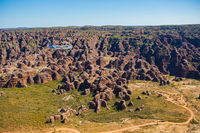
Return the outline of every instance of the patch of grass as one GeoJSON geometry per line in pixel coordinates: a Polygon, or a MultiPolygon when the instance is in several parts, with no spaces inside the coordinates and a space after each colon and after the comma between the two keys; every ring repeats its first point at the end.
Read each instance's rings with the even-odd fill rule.
{"type": "Polygon", "coordinates": [[[25,88],[12,88],[0,89],[6,93],[6,96],[2,97],[0,97],[0,109],[1,107],[0,113],[0,131],[2,130],[1,129],[14,128],[22,126],[39,126],[43,125],[44,122],[47,117],[55,112],[60,105],[61,107],[63,103],[60,102],[61,97],[59,96],[54,96],[51,92],[52,89],[56,88],[56,87],[58,83],[57,81],[52,81],[47,84],[39,85],[30,85],[29,87],[25,88]]]}
{"type": "MultiPolygon", "coordinates": [[[[87,105],[89,101],[93,100],[92,94],[87,96],[81,95],[81,93],[76,90],[71,91],[63,95],[54,95],[50,90],[57,88],[57,85],[60,84],[60,81],[51,81],[45,84],[37,85],[31,85],[26,88],[0,88],[0,91],[4,91],[7,95],[0,97],[0,132],[7,131],[11,131],[21,127],[25,128],[27,127],[42,128],[40,129],[53,126],[50,124],[44,124],[45,121],[49,116],[57,114],[59,108],[64,107],[69,107],[75,109],[82,105],[87,105]],[[67,101],[62,101],[63,97],[69,96],[70,95],[73,97],[67,101]]],[[[131,99],[134,105],[128,108],[124,111],[116,111],[115,107],[111,105],[120,100],[115,98],[108,102],[108,106],[110,107],[110,111],[102,107],[101,112],[96,113],[92,110],[85,112],[78,116],[71,116],[70,119],[71,120],[67,125],[75,128],[79,128],[80,121],[88,121],[96,123],[122,122],[124,118],[139,119],[157,119],[165,121],[178,122],[182,122],[186,121],[190,114],[185,109],[178,106],[170,102],[167,102],[163,97],[159,98],[155,95],[146,96],[140,93],[147,88],[132,89],[133,94],[131,95],[131,99]],[[144,105],[144,109],[142,111],[134,112],[129,112],[128,109],[134,109],[143,105],[144,105]],[[141,96],[143,100],[138,100],[136,96],[141,96]]],[[[146,81],[140,81],[134,80],[133,83],[150,83],[146,81]]],[[[63,124],[57,121],[54,125],[61,125],[63,124]]],[[[154,86],[158,86],[158,83],[153,83],[154,86]]]]}
{"type": "Polygon", "coordinates": [[[193,82],[191,83],[186,84],[188,85],[192,85],[193,86],[200,85],[200,82],[193,82]]]}
{"type": "Polygon", "coordinates": [[[46,124],[44,123],[48,117],[52,115],[57,114],[58,109],[62,107],[69,107],[76,108],[81,105],[83,104],[87,104],[89,99],[89,95],[88,97],[82,96],[80,96],[80,92],[79,92],[75,90],[70,92],[65,95],[55,95],[50,91],[53,89],[57,88],[57,85],[61,83],[58,81],[51,81],[49,82],[44,84],[38,85],[31,85],[26,88],[1,88],[0,91],[4,91],[7,95],[0,97],[0,132],[5,130],[13,130],[17,128],[24,127],[36,127],[40,128],[48,126],[50,126],[50,124],[46,124]],[[76,98],[74,98],[66,102],[62,100],[63,96],[71,95],[76,98]]]}
{"type": "Polygon", "coordinates": [[[199,122],[197,120],[193,119],[189,122],[192,124],[199,124],[199,122]]]}
{"type": "Polygon", "coordinates": [[[112,106],[115,102],[121,100],[119,99],[114,99],[108,102],[109,106],[110,106],[110,110],[103,108],[102,107],[102,111],[98,113],[96,113],[91,110],[79,116],[86,120],[88,120],[94,122],[102,122],[100,123],[107,122],[121,122],[124,118],[128,118],[153,119],[157,119],[165,121],[178,122],[182,122],[186,121],[189,116],[189,113],[183,108],[179,107],[171,102],[167,102],[164,98],[159,98],[155,95],[148,96],[142,95],[141,94],[142,91],[140,89],[134,90],[131,99],[132,100],[134,105],[131,107],[127,107],[127,110],[123,111],[116,111],[115,107],[113,106],[112,106]],[[136,112],[129,112],[129,109],[134,109],[141,106],[144,105],[144,110],[136,112]],[[142,100],[135,99],[138,97],[136,96],[141,96],[142,100]]]}

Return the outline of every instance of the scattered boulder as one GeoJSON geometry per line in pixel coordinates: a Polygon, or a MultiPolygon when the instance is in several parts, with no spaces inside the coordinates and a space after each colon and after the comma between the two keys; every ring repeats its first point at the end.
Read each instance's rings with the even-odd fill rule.
{"type": "Polygon", "coordinates": [[[5,96],[7,94],[5,92],[1,91],[0,92],[0,96],[5,96]]]}
{"type": "Polygon", "coordinates": [[[139,96],[135,99],[141,100],[142,98],[143,97],[139,96]]]}
{"type": "Polygon", "coordinates": [[[40,75],[37,74],[33,79],[34,81],[35,82],[33,83],[40,84],[42,83],[40,75]]]}
{"type": "Polygon", "coordinates": [[[59,112],[63,113],[67,111],[67,109],[63,107],[60,109],[59,108],[59,112]]]}
{"type": "Polygon", "coordinates": [[[50,116],[47,120],[46,123],[54,123],[55,121],[54,116],[50,116]]]}
{"type": "Polygon", "coordinates": [[[131,101],[130,101],[127,106],[133,106],[133,102],[131,101]]]}
{"type": "Polygon", "coordinates": [[[32,77],[30,76],[28,76],[27,81],[28,84],[34,84],[34,81],[32,77]]]}
{"type": "Polygon", "coordinates": [[[85,105],[81,105],[78,109],[77,115],[79,115],[83,112],[87,111],[88,109],[85,105]]]}
{"type": "Polygon", "coordinates": [[[131,99],[129,95],[125,95],[123,99],[126,101],[129,101],[131,99]]]}
{"type": "Polygon", "coordinates": [[[70,96],[66,96],[61,99],[66,102],[67,101],[74,98],[72,97],[74,96],[68,95],[70,96]]]}
{"type": "Polygon", "coordinates": [[[127,108],[125,100],[121,100],[123,101],[120,101],[115,104],[118,111],[119,110],[126,110],[127,108]]]}
{"type": "Polygon", "coordinates": [[[77,114],[77,111],[73,109],[69,108],[68,109],[67,108],[65,112],[61,114],[61,119],[64,119],[66,117],[77,114]]]}
{"type": "Polygon", "coordinates": [[[96,107],[96,103],[93,101],[91,101],[88,103],[89,109],[95,109],[96,107]]]}
{"type": "Polygon", "coordinates": [[[58,80],[62,77],[56,72],[55,71],[52,75],[52,79],[54,80],[58,80]]]}
{"type": "Polygon", "coordinates": [[[138,107],[134,110],[137,111],[142,111],[144,109],[144,105],[140,106],[142,107],[138,107]]]}
{"type": "Polygon", "coordinates": [[[151,95],[151,91],[150,93],[147,89],[147,91],[143,91],[142,94],[145,95],[149,95],[147,96],[151,95]]]}
{"type": "Polygon", "coordinates": [[[0,77],[0,88],[2,88],[6,86],[7,80],[4,76],[4,78],[2,77],[0,77]]]}
{"type": "Polygon", "coordinates": [[[68,118],[64,118],[62,121],[62,123],[68,123],[69,121],[69,119],[68,118]]]}
{"type": "Polygon", "coordinates": [[[135,109],[129,109],[129,112],[135,112],[135,109]]]}
{"type": "Polygon", "coordinates": [[[20,88],[24,88],[28,86],[25,84],[20,80],[19,80],[16,86],[20,88]]]}
{"type": "Polygon", "coordinates": [[[85,89],[84,91],[84,95],[89,95],[90,93],[90,89],[85,89]]]}
{"type": "Polygon", "coordinates": [[[200,93],[199,96],[196,98],[200,100],[200,93]]]}
{"type": "Polygon", "coordinates": [[[106,108],[109,109],[108,105],[106,100],[101,99],[100,102],[101,102],[101,106],[106,108]]]}
{"type": "Polygon", "coordinates": [[[157,97],[162,97],[163,96],[160,92],[159,94],[158,92],[157,97]]]}
{"type": "Polygon", "coordinates": [[[178,82],[183,80],[184,79],[180,77],[176,77],[173,79],[173,81],[177,81],[178,82]]]}
{"type": "Polygon", "coordinates": [[[100,112],[101,110],[101,102],[102,101],[98,100],[96,102],[95,112],[100,112]]]}
{"type": "Polygon", "coordinates": [[[61,120],[61,115],[54,115],[54,119],[55,121],[60,120],[61,120]]]}
{"type": "Polygon", "coordinates": [[[7,83],[5,86],[7,88],[11,88],[16,87],[17,84],[19,80],[17,77],[12,77],[7,83]]]}

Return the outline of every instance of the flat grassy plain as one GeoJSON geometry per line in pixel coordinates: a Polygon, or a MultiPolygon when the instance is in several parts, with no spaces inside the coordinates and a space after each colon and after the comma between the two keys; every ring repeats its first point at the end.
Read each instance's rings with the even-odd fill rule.
{"type": "MultiPolygon", "coordinates": [[[[88,102],[92,100],[92,95],[85,96],[76,90],[74,90],[63,95],[55,95],[50,91],[56,88],[60,81],[51,81],[45,84],[37,85],[31,85],[26,88],[0,88],[0,91],[4,91],[6,95],[0,97],[0,132],[10,131],[13,132],[21,130],[24,130],[28,132],[38,130],[42,130],[48,128],[64,126],[69,127],[76,128],[84,133],[89,132],[93,130],[98,131],[104,131],[105,127],[109,127],[109,123],[118,123],[122,124],[126,120],[140,120],[144,121],[149,120],[158,120],[174,122],[183,122],[187,120],[190,114],[185,109],[165,100],[163,97],[157,97],[157,95],[153,94],[149,96],[140,94],[144,90],[151,89],[159,89],[163,90],[165,88],[159,86],[157,83],[149,82],[149,88],[142,86],[138,87],[130,86],[132,92],[131,99],[134,105],[123,111],[116,111],[113,104],[121,99],[114,99],[108,102],[110,110],[103,108],[101,112],[95,113],[92,109],[78,116],[71,116],[69,123],[65,124],[58,122],[51,124],[45,124],[46,119],[50,116],[57,114],[59,108],[64,107],[69,107],[75,109],[82,105],[87,105],[88,102]],[[142,111],[134,112],[129,112],[129,109],[134,109],[143,105],[144,105],[144,109],[142,111]],[[72,98],[67,101],[64,101],[63,98],[69,96],[70,94],[72,98]],[[141,100],[135,99],[139,96],[143,97],[141,100]],[[104,123],[104,126],[101,124],[104,123]]],[[[146,81],[134,81],[130,84],[146,84],[146,81]]],[[[166,91],[170,91],[172,88],[172,86],[165,87],[166,91]]]]}
{"type": "Polygon", "coordinates": [[[44,123],[48,117],[52,115],[57,114],[59,108],[64,107],[72,107],[74,108],[80,105],[85,104],[88,102],[88,97],[81,96],[78,92],[74,91],[69,92],[67,95],[71,95],[74,94],[73,97],[77,97],[72,99],[70,104],[68,100],[66,102],[62,100],[65,95],[55,95],[50,91],[53,89],[57,88],[57,85],[61,82],[57,81],[51,81],[47,83],[40,85],[31,85],[26,88],[1,88],[0,91],[5,91],[6,95],[0,97],[0,133],[1,131],[12,130],[16,130],[16,128],[29,128],[27,127],[36,128],[42,128],[47,126],[48,127],[49,125],[44,123]]]}
{"type": "Polygon", "coordinates": [[[131,99],[134,105],[129,107],[127,107],[127,110],[121,111],[116,111],[115,107],[113,106],[112,106],[115,102],[121,100],[119,99],[114,99],[108,102],[109,106],[110,106],[110,110],[104,109],[100,112],[96,114],[91,110],[83,114],[82,117],[86,120],[94,122],[101,122],[99,123],[108,122],[121,122],[126,118],[135,119],[133,118],[148,119],[154,119],[166,121],[177,122],[182,122],[186,121],[189,116],[189,115],[185,109],[179,108],[177,111],[177,105],[174,104],[170,102],[166,102],[164,98],[158,98],[157,95],[146,96],[141,94],[141,89],[135,89],[137,90],[133,90],[133,93],[131,99]],[[129,112],[130,108],[134,110],[138,107],[142,107],[140,106],[144,106],[144,109],[141,111],[129,112]],[[138,96],[142,97],[141,101],[137,99],[138,96]]]}
{"type": "Polygon", "coordinates": [[[10,88],[0,89],[0,90],[5,92],[7,94],[4,96],[0,97],[0,131],[9,130],[15,130],[16,128],[37,127],[42,127],[44,124],[45,118],[46,120],[49,115],[51,115],[56,112],[57,108],[63,105],[63,104],[64,103],[60,102],[62,97],[58,95],[53,95],[53,93],[51,93],[51,89],[55,88],[58,84],[58,81],[51,81],[53,82],[48,82],[48,84],[38,85],[31,85],[26,88],[10,88]]]}

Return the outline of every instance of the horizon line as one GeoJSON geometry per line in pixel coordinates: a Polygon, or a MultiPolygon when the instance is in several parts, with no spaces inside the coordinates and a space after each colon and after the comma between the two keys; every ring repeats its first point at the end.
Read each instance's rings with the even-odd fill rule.
{"type": "Polygon", "coordinates": [[[0,27],[0,30],[11,29],[32,29],[47,28],[62,28],[75,27],[79,28],[84,27],[102,27],[111,26],[118,27],[116,26],[129,27],[141,27],[156,26],[182,26],[186,25],[184,26],[189,25],[200,25],[200,23],[197,23],[193,24],[152,24],[136,25],[74,25],[58,26],[40,26],[42,27],[38,26],[34,26],[30,27],[32,26],[28,27],[29,26],[25,27],[27,26],[12,27],[8,27],[4,28],[0,27]]]}

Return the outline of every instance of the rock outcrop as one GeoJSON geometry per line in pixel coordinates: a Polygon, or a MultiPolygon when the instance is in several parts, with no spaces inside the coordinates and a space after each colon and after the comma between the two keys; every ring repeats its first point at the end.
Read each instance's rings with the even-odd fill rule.
{"type": "MultiPolygon", "coordinates": [[[[75,76],[78,76],[83,81],[95,73],[106,78],[107,72],[103,69],[115,70],[116,73],[109,75],[113,78],[119,77],[128,80],[134,79],[145,80],[160,82],[160,85],[165,85],[170,83],[163,74],[168,74],[180,77],[173,80],[178,82],[182,77],[200,79],[200,54],[199,49],[200,45],[198,37],[199,37],[199,24],[185,28],[185,26],[177,26],[180,28],[166,27],[160,27],[159,34],[157,34],[158,30],[157,27],[119,27],[106,27],[91,27],[88,29],[94,29],[99,30],[94,32],[86,31],[84,27],[67,30],[68,29],[39,29],[41,30],[34,29],[31,31],[26,33],[16,30],[0,30],[0,87],[17,87],[19,79],[25,85],[36,83],[38,84],[47,82],[51,80],[57,80],[68,75],[73,71],[77,71],[76,75],[68,76],[71,83],[75,76]],[[49,43],[52,43],[56,45],[71,45],[72,49],[67,50],[61,49],[49,49],[49,43]],[[118,37],[114,37],[116,33],[112,29],[119,30],[118,37]],[[18,79],[13,79],[13,75],[18,78],[18,79]],[[171,28],[174,32],[169,32],[171,28]],[[21,75],[19,76],[19,71],[21,75]]],[[[84,93],[88,95],[92,89],[87,89],[84,93]]],[[[117,81],[118,85],[122,84],[122,81],[117,81]]],[[[73,84],[78,85],[77,82],[78,80],[73,84]]]]}

